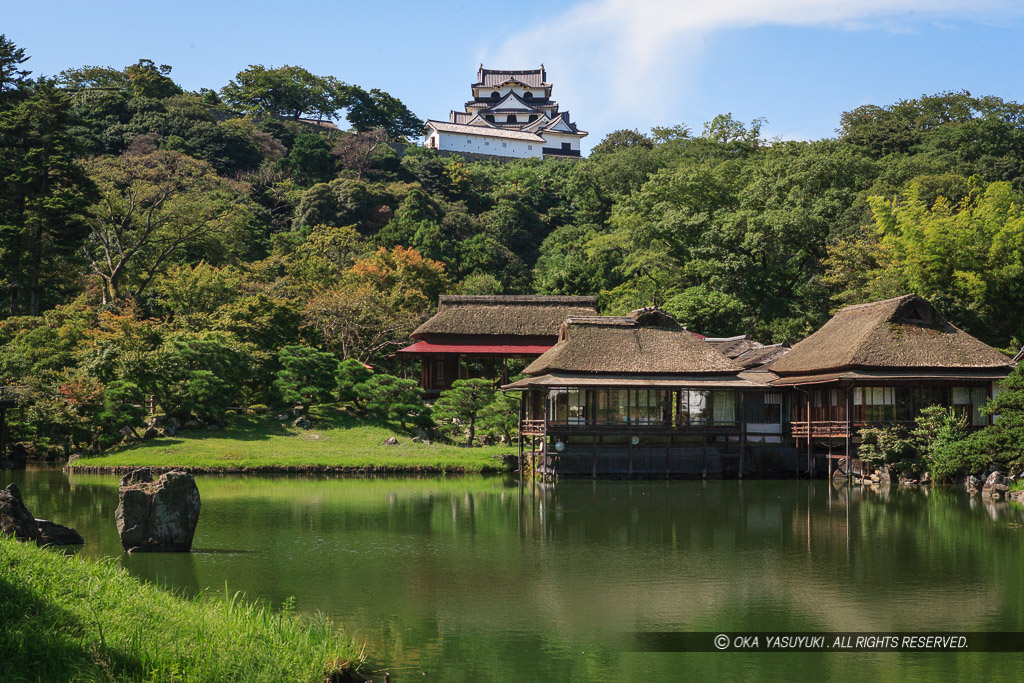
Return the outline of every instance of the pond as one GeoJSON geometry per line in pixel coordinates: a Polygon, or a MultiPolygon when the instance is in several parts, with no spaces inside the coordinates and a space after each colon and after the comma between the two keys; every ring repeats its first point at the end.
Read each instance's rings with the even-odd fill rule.
{"type": "Polygon", "coordinates": [[[625,651],[622,633],[658,631],[1024,631],[1024,508],[1014,503],[983,501],[958,490],[845,487],[822,481],[567,481],[536,487],[507,477],[354,478],[285,476],[197,476],[203,507],[192,554],[122,554],[114,522],[118,477],[110,475],[67,475],[53,468],[0,473],[0,486],[17,482],[32,513],[77,528],[87,540],[82,555],[114,558],[135,575],[192,593],[205,589],[237,591],[278,604],[293,596],[300,612],[323,611],[367,643],[370,668],[390,670],[391,680],[616,680],[739,678],[928,680],[938,678],[1017,679],[1024,654],[846,653],[650,653],[625,651]]]}

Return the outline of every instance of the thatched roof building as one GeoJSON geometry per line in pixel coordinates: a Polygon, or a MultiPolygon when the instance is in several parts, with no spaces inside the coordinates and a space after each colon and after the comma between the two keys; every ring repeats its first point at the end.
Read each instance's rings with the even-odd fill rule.
{"type": "Polygon", "coordinates": [[[486,364],[488,375],[495,379],[507,380],[507,361],[514,358],[531,359],[541,355],[556,343],[560,327],[568,316],[596,316],[596,296],[440,296],[438,312],[413,332],[414,343],[398,351],[404,358],[417,358],[420,362],[420,380],[422,388],[429,394],[435,394],[450,387],[454,380],[469,376],[468,361],[486,364]]]}
{"type": "Polygon", "coordinates": [[[626,316],[570,316],[561,327],[558,343],[528,366],[524,372],[531,377],[505,387],[512,389],[549,385],[681,385],[749,386],[748,382],[737,377],[743,367],[683,328],[666,313],[654,307],[634,311],[626,316]]]}
{"type": "Polygon", "coordinates": [[[770,370],[780,376],[775,385],[796,384],[858,377],[875,378],[952,378],[959,377],[984,378],[1005,376],[1013,362],[1005,355],[949,323],[938,314],[928,301],[913,293],[896,298],[846,307],[839,311],[822,327],[771,364],[770,370]]]}
{"type": "Polygon", "coordinates": [[[500,296],[442,295],[439,300],[438,312],[414,331],[412,335],[415,340],[437,335],[467,336],[476,335],[507,336],[529,336],[556,337],[560,326],[567,317],[596,315],[596,296],[500,296]]]}
{"type": "Polygon", "coordinates": [[[789,351],[790,345],[785,343],[765,345],[752,339],[745,334],[736,336],[716,338],[704,337],[703,341],[712,346],[729,358],[737,362],[745,369],[752,369],[759,368],[769,365],[789,351]]]}

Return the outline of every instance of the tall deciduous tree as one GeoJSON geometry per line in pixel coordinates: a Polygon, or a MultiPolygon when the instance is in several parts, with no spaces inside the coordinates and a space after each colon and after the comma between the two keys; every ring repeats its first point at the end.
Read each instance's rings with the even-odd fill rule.
{"type": "Polygon", "coordinates": [[[84,250],[92,271],[104,281],[104,303],[123,295],[122,284],[129,283],[132,297],[141,294],[158,274],[185,252],[221,254],[244,237],[243,231],[251,217],[252,207],[231,183],[218,177],[208,165],[176,152],[159,151],[147,155],[97,159],[89,163],[88,168],[103,197],[89,212],[90,235],[84,250]]]}

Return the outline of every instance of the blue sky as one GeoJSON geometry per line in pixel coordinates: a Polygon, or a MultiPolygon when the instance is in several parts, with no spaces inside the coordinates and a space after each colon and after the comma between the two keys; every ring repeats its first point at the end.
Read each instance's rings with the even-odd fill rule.
{"type": "Polygon", "coordinates": [[[557,100],[591,136],[584,141],[587,149],[612,130],[688,123],[696,132],[715,114],[729,112],[742,121],[765,117],[764,134],[802,140],[833,136],[842,112],[867,103],[882,105],[928,93],[963,89],[1024,102],[1019,68],[1024,59],[1024,1],[1007,0],[623,0],[483,2],[331,2],[290,4],[260,0],[157,3],[51,0],[47,3],[7,2],[0,30],[32,56],[28,66],[37,74],[55,74],[66,68],[90,64],[122,67],[143,57],[174,66],[172,75],[185,89],[219,88],[249,64],[295,64],[369,88],[379,87],[402,99],[420,118],[444,118],[467,99],[479,62],[489,67],[532,68],[544,62],[557,100]]]}

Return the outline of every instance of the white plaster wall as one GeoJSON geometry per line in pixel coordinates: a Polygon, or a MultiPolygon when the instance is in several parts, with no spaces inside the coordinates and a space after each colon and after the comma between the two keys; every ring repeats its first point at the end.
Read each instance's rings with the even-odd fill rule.
{"type": "Polygon", "coordinates": [[[492,92],[499,91],[499,100],[512,91],[521,97],[523,97],[527,91],[532,93],[535,100],[543,100],[545,97],[545,92],[543,88],[526,88],[505,86],[500,88],[485,87],[475,88],[473,91],[474,96],[485,99],[490,98],[492,92]]]}
{"type": "Polygon", "coordinates": [[[575,136],[564,135],[554,132],[545,132],[538,133],[547,141],[545,146],[561,149],[562,142],[566,142],[570,143],[571,149],[576,151],[580,151],[580,138],[575,136]]]}
{"type": "Polygon", "coordinates": [[[541,157],[543,144],[539,142],[530,142],[512,139],[492,138],[481,135],[435,131],[431,136],[438,136],[437,148],[444,151],[466,152],[518,158],[541,157]]]}

